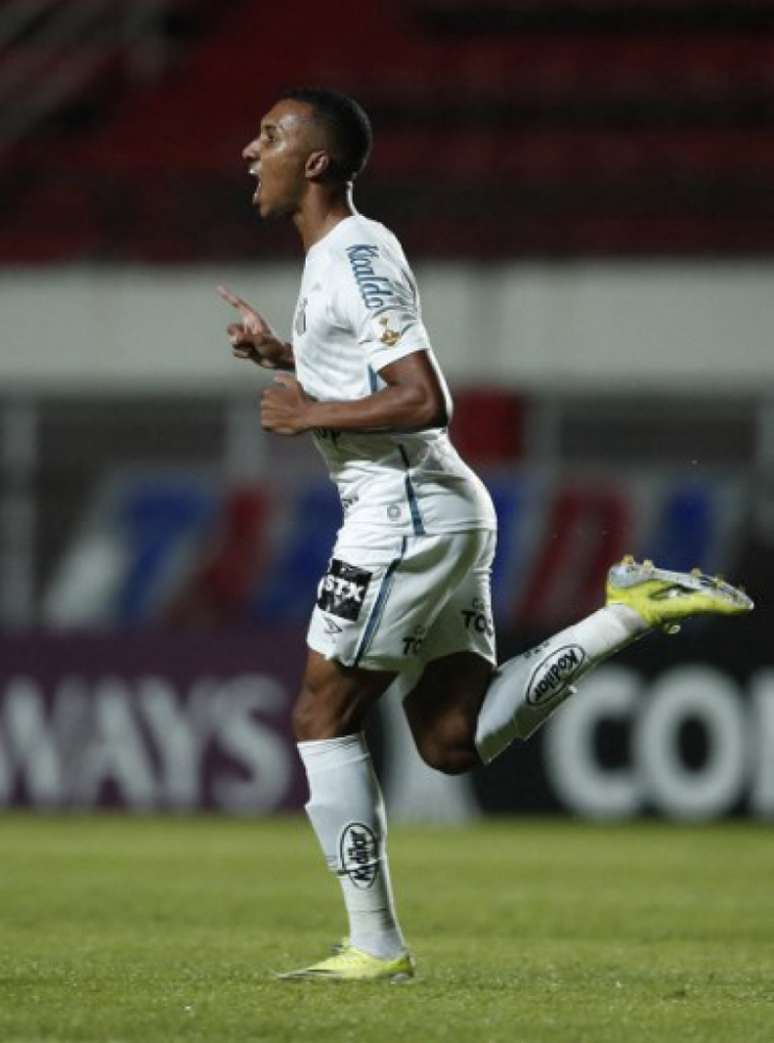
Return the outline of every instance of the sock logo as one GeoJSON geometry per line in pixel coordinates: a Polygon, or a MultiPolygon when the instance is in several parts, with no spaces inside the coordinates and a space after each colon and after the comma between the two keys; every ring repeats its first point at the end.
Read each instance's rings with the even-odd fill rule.
{"type": "Polygon", "coordinates": [[[326,574],[319,583],[317,605],[321,610],[337,617],[353,621],[358,619],[371,578],[372,573],[349,564],[333,557],[326,574]]]}
{"type": "Polygon", "coordinates": [[[529,705],[536,706],[546,703],[562,692],[578,674],[586,659],[586,652],[578,645],[567,645],[555,650],[545,657],[533,670],[527,688],[526,701],[529,705]]]}
{"type": "Polygon", "coordinates": [[[351,823],[346,826],[341,835],[340,846],[341,873],[348,876],[352,883],[359,889],[367,889],[372,886],[377,876],[379,867],[377,838],[371,828],[362,823],[351,823]]]}

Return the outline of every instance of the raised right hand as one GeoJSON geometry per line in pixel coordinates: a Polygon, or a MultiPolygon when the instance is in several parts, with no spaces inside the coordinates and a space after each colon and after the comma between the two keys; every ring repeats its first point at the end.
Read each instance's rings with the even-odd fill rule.
{"type": "Polygon", "coordinates": [[[234,356],[238,358],[248,359],[264,367],[274,369],[281,367],[286,358],[289,346],[280,339],[263,317],[241,298],[223,286],[217,286],[217,292],[223,299],[238,311],[241,321],[232,323],[227,326],[227,333],[231,342],[234,356]]]}

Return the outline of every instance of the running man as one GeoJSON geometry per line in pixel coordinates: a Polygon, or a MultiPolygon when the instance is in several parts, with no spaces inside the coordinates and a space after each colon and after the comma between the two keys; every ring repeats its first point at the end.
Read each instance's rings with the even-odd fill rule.
{"type": "Polygon", "coordinates": [[[751,611],[753,604],[740,590],[698,573],[672,573],[627,559],[609,570],[606,606],[524,654],[497,666],[489,582],[496,538],[496,516],[485,486],[452,447],[447,432],[452,403],[423,325],[416,282],[397,238],[382,225],[356,213],[351,186],[367,161],[373,139],[369,120],[357,102],[334,91],[302,88],[286,91],[262,120],[259,134],[242,152],[257,183],[253,201],[262,218],[289,217],[299,233],[306,259],[290,344],[281,338],[254,308],[222,286],[218,292],[240,315],[227,329],[235,356],[281,372],[260,399],[263,429],[288,437],[310,431],[340,492],[344,517],[326,574],[322,577],[308,633],[308,658],[294,712],[294,730],[309,782],[308,814],[328,864],[340,880],[349,923],[348,937],[328,958],[282,977],[327,980],[408,980],[415,967],[396,916],[388,866],[384,807],[362,731],[368,712],[390,685],[399,680],[406,714],[419,753],[430,766],[453,775],[492,761],[516,738],[526,740],[567,697],[587,671],[653,628],[674,632],[685,617],[709,613],[732,615],[751,611]],[[470,627],[472,616],[484,615],[486,626],[470,627]]]}

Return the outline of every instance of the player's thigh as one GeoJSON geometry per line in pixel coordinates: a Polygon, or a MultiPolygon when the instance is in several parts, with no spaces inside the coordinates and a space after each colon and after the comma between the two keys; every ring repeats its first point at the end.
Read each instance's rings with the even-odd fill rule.
{"type": "Polygon", "coordinates": [[[491,571],[496,542],[495,533],[483,531],[473,534],[477,541],[477,551],[469,569],[450,593],[428,632],[423,647],[424,667],[419,680],[404,702],[404,709],[420,753],[431,764],[444,757],[444,752],[465,746],[473,750],[476,722],[482,702],[496,665],[496,646],[491,604],[491,571]]]}
{"type": "Polygon", "coordinates": [[[471,559],[468,567],[447,594],[425,637],[422,649],[423,664],[428,665],[434,661],[458,653],[471,653],[493,664],[497,661],[491,590],[491,576],[496,544],[496,533],[484,530],[467,534],[471,539],[471,559]]]}
{"type": "Polygon", "coordinates": [[[443,771],[468,770],[476,764],[475,745],[476,726],[481,706],[495,668],[491,661],[474,652],[462,650],[428,662],[416,685],[404,700],[403,707],[419,753],[429,765],[443,771]]]}
{"type": "Polygon", "coordinates": [[[323,740],[353,734],[362,730],[369,710],[395,679],[395,673],[347,666],[310,649],[299,694],[293,711],[293,727],[297,741],[323,740]]]}

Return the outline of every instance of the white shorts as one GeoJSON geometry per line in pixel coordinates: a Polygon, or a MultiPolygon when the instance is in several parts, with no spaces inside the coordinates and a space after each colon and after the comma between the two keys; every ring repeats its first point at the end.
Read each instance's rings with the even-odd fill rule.
{"type": "Polygon", "coordinates": [[[495,640],[491,604],[491,570],[497,534],[487,529],[448,534],[398,537],[369,534],[366,540],[362,529],[347,531],[345,526],[340,532],[329,566],[319,585],[317,601],[306,638],[310,648],[345,665],[417,674],[427,662],[456,652],[471,651],[496,664],[495,640]]]}

